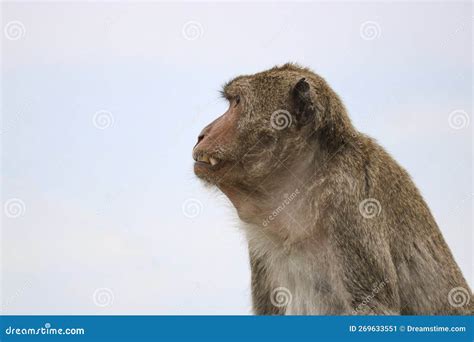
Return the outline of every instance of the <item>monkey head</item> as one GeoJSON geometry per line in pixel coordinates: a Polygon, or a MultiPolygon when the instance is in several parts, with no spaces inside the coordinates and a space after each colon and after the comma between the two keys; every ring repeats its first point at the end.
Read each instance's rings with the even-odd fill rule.
{"type": "MultiPolygon", "coordinates": [[[[287,191],[284,187],[290,174],[294,176],[314,161],[317,137],[335,126],[331,124],[340,115],[324,109],[342,107],[336,96],[323,79],[307,69],[291,64],[287,64],[256,74],[237,77],[223,87],[222,94],[229,104],[227,111],[203,129],[193,150],[194,171],[197,176],[208,183],[215,185],[225,193],[238,209],[242,201],[250,199],[263,199],[276,189],[287,191]]],[[[341,118],[346,121],[346,117],[341,118]]]]}

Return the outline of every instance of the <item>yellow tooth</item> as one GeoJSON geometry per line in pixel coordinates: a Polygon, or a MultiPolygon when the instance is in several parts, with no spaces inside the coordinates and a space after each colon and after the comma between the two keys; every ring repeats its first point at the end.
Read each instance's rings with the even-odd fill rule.
{"type": "Polygon", "coordinates": [[[216,158],[210,157],[209,160],[212,166],[216,165],[218,162],[218,160],[214,159],[216,158]]]}
{"type": "Polygon", "coordinates": [[[209,160],[209,158],[207,154],[203,154],[200,158],[200,161],[207,163],[211,162],[209,160]]]}

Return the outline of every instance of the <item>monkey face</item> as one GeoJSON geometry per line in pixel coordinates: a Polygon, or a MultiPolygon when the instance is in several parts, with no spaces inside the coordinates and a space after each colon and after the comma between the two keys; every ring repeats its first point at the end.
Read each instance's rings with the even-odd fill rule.
{"type": "Polygon", "coordinates": [[[310,84],[312,75],[306,75],[306,70],[294,67],[283,69],[274,69],[250,76],[240,76],[225,85],[222,94],[230,103],[227,111],[203,129],[193,150],[194,172],[200,178],[223,189],[237,189],[241,191],[253,191],[267,179],[278,180],[280,174],[292,167],[297,158],[304,158],[302,152],[307,146],[307,140],[315,128],[316,108],[310,84]]]}
{"type": "Polygon", "coordinates": [[[196,175],[210,182],[219,182],[219,179],[223,177],[233,168],[237,166],[238,161],[235,156],[238,134],[237,130],[239,119],[239,113],[238,106],[240,101],[238,98],[230,101],[228,110],[223,114],[204,128],[198,136],[198,140],[193,150],[193,157],[195,161],[194,168],[196,175]]]}

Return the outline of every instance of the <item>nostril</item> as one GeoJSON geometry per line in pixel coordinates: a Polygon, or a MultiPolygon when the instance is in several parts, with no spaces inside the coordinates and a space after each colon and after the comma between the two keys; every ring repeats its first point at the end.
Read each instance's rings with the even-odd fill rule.
{"type": "Polygon", "coordinates": [[[200,134],[198,137],[197,143],[194,145],[196,146],[202,141],[205,136],[204,134],[200,134]]]}

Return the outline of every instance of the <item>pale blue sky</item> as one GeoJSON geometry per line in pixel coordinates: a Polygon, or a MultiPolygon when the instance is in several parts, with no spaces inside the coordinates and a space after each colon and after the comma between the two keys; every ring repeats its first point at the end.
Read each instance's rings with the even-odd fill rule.
{"type": "Polygon", "coordinates": [[[11,197],[20,199],[25,207],[21,217],[2,216],[2,276],[4,312],[42,314],[248,314],[250,310],[249,272],[246,245],[233,209],[223,197],[203,187],[193,176],[191,150],[202,127],[222,113],[227,105],[217,96],[221,84],[240,73],[253,73],[290,60],[308,66],[323,76],[342,97],[357,128],[377,139],[410,173],[426,199],[467,279],[473,286],[472,253],[472,123],[458,130],[449,121],[450,113],[459,109],[472,121],[472,7],[470,3],[306,3],[288,4],[271,2],[238,4],[200,3],[41,3],[2,3],[2,207],[11,197]],[[114,123],[102,131],[94,125],[93,116],[100,110],[110,112],[114,123]],[[183,212],[183,203],[190,198],[201,202],[199,216],[190,219],[183,212]],[[114,297],[102,308],[93,300],[95,290],[106,287],[114,297]],[[20,22],[20,38],[14,41],[5,28],[13,21],[20,22]],[[362,25],[375,21],[376,39],[361,34],[362,25]]]}

